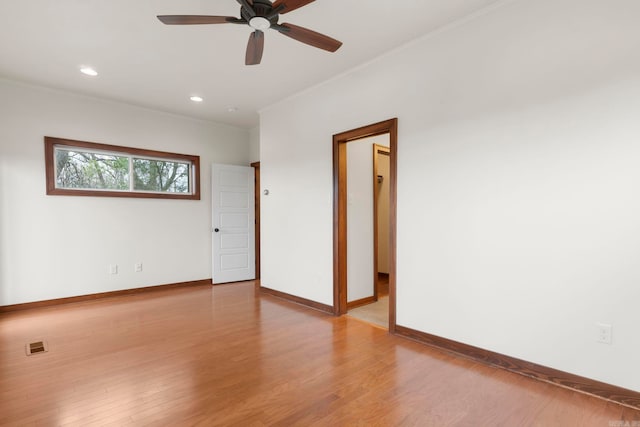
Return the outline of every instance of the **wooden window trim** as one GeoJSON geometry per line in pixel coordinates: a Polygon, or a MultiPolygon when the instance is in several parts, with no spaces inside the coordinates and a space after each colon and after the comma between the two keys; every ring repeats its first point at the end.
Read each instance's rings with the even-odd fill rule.
{"type": "Polygon", "coordinates": [[[83,196],[106,197],[145,198],[174,199],[201,200],[200,185],[200,160],[199,156],[181,154],[104,144],[45,136],[45,157],[46,195],[83,196]],[[118,153],[136,156],[187,161],[192,164],[193,173],[192,194],[150,192],[124,191],[95,190],[87,189],[68,189],[56,188],[55,183],[54,150],[56,146],[74,147],[118,153]]]}

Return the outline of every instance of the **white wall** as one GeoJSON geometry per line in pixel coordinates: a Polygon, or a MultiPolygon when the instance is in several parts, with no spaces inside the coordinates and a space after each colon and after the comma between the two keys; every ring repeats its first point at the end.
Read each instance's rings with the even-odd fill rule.
{"type": "Polygon", "coordinates": [[[251,163],[260,161],[260,131],[259,127],[256,127],[249,130],[249,158],[251,163]]]}
{"type": "Polygon", "coordinates": [[[211,278],[210,193],[210,166],[212,162],[248,165],[249,159],[249,131],[115,103],[0,80],[0,305],[5,305],[124,289],[211,278]],[[201,161],[201,201],[51,196],[45,194],[44,135],[103,143],[198,155],[201,161]],[[119,275],[109,275],[108,264],[119,264],[119,275]],[[143,273],[134,273],[135,262],[143,262],[143,273]]]}
{"type": "Polygon", "coordinates": [[[373,144],[389,146],[389,134],[362,139],[347,143],[347,238],[349,243],[347,247],[347,301],[351,302],[374,296],[374,258],[373,254],[374,242],[373,205],[374,198],[373,177],[373,144]]]}
{"type": "Polygon", "coordinates": [[[639,2],[632,0],[532,0],[507,2],[468,21],[411,44],[350,73],[264,110],[261,115],[262,183],[273,192],[263,203],[263,285],[327,304],[332,304],[332,134],[394,117],[399,117],[397,283],[397,324],[639,391],[640,372],[637,368],[640,288],[640,186],[640,54],[639,2]],[[613,324],[613,345],[596,344],[595,322],[613,324]]]}

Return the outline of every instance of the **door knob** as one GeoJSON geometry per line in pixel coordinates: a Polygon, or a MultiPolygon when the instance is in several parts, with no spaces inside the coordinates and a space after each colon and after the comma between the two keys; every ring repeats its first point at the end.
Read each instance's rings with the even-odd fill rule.
{"type": "Polygon", "coordinates": [[[220,231],[219,228],[215,228],[214,231],[215,232],[219,232],[220,231]]]}

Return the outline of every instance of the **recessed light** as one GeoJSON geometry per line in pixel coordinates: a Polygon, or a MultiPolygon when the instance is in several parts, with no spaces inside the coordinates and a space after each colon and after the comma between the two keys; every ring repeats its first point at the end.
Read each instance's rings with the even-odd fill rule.
{"type": "Polygon", "coordinates": [[[203,98],[199,96],[191,96],[190,99],[191,101],[196,102],[203,102],[203,98]]]}
{"type": "Polygon", "coordinates": [[[80,68],[80,72],[81,72],[86,75],[90,76],[94,76],[93,77],[98,75],[98,72],[94,69],[90,67],[84,67],[80,68]]]}
{"type": "Polygon", "coordinates": [[[238,108],[234,106],[229,106],[225,107],[226,111],[230,113],[233,113],[238,111],[238,108]]]}

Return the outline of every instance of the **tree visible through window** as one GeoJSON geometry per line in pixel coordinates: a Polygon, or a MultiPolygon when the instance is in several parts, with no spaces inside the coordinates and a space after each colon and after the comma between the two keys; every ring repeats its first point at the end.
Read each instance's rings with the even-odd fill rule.
{"type": "Polygon", "coordinates": [[[68,140],[45,137],[45,151],[47,174],[47,194],[83,195],[133,197],[180,198],[199,199],[199,157],[186,155],[68,140]]]}
{"type": "Polygon", "coordinates": [[[114,155],[75,151],[56,147],[55,151],[56,165],[56,188],[81,189],[124,190],[129,190],[129,158],[114,155]]]}
{"type": "Polygon", "coordinates": [[[138,190],[183,193],[188,192],[189,188],[189,164],[172,161],[155,160],[135,158],[133,160],[134,182],[134,188],[138,190]]]}

